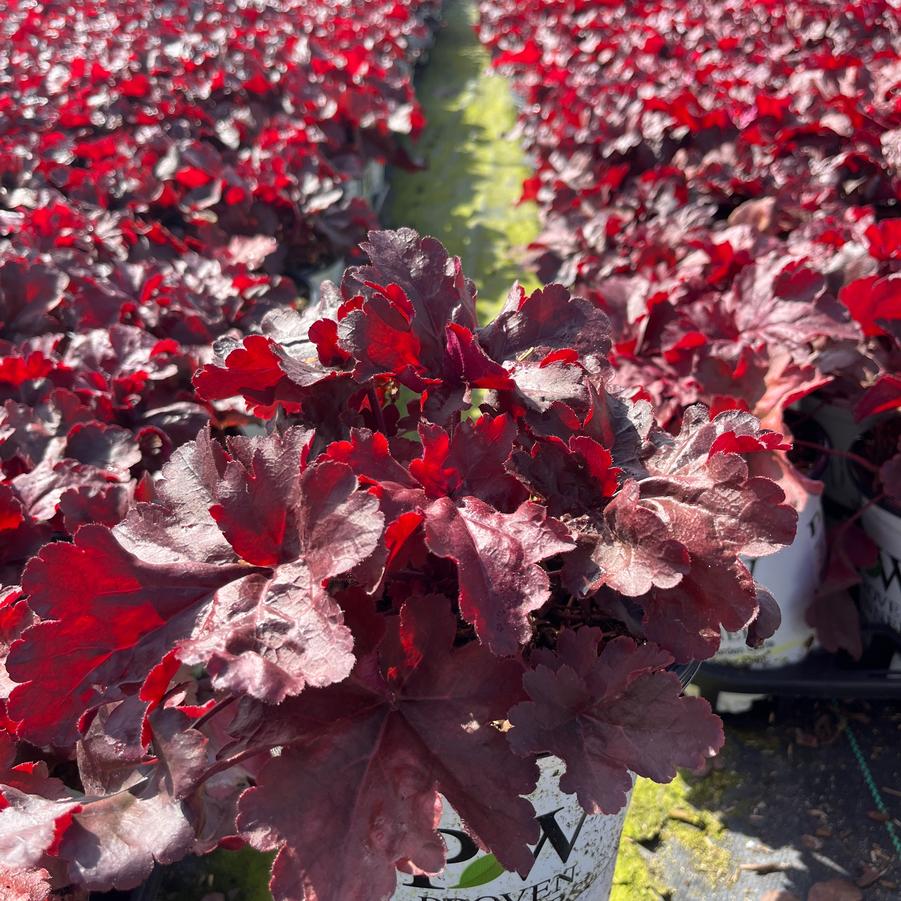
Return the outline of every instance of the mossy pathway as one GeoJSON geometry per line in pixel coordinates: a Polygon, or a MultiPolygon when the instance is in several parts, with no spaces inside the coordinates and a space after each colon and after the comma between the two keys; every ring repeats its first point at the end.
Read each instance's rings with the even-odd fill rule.
{"type": "Polygon", "coordinates": [[[523,248],[537,236],[539,226],[537,208],[533,203],[518,204],[523,179],[530,174],[530,167],[515,135],[516,111],[507,81],[490,70],[490,58],[474,34],[475,6],[472,0],[450,0],[446,6],[446,25],[439,33],[428,64],[417,77],[416,89],[429,123],[415,148],[427,166],[420,172],[391,171],[391,194],[382,218],[390,227],[407,226],[440,239],[451,253],[461,256],[465,272],[479,286],[481,319],[491,318],[515,279],[529,288],[538,286],[534,277],[517,261],[523,248]]]}

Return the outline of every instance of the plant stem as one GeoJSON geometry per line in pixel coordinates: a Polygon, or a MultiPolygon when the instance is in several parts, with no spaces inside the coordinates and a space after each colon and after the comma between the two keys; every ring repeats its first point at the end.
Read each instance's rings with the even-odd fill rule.
{"type": "Polygon", "coordinates": [[[200,730],[202,726],[206,724],[211,718],[233,703],[237,698],[233,695],[218,702],[205,713],[199,717],[197,721],[193,724],[193,728],[200,730]]]}
{"type": "Polygon", "coordinates": [[[196,780],[195,786],[198,786],[220,772],[227,770],[250,758],[261,754],[270,752],[274,746],[269,744],[250,747],[231,756],[217,761],[205,770],[196,780]]]}
{"type": "Polygon", "coordinates": [[[380,432],[384,434],[387,432],[382,407],[378,400],[377,394],[374,385],[368,387],[368,396],[371,408],[380,432]]]}
{"type": "Polygon", "coordinates": [[[792,438],[792,443],[796,446],[817,450],[828,455],[839,457],[851,461],[876,474],[879,472],[879,467],[859,455],[849,451],[844,451],[828,447],[818,443],[795,438],[792,438]]]}
{"type": "Polygon", "coordinates": [[[885,492],[880,492],[868,501],[856,511],[846,520],[842,522],[839,528],[843,531],[847,529],[865,514],[868,510],[877,505],[886,497],[885,492]]]}

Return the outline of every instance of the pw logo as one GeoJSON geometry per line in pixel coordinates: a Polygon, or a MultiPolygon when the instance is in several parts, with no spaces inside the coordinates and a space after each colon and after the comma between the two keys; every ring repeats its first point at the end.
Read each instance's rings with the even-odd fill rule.
{"type": "MultiPolygon", "coordinates": [[[[566,864],[576,844],[588,814],[583,812],[571,836],[567,837],[555,817],[565,808],[561,807],[555,810],[537,817],[542,835],[533,850],[533,860],[537,860],[545,846],[549,845],[559,858],[562,864],[566,864]]],[[[447,865],[464,863],[476,857],[480,850],[471,837],[462,831],[451,829],[438,829],[442,834],[457,841],[459,845],[459,852],[446,860],[447,865]]],[[[444,886],[435,885],[427,876],[414,876],[412,881],[405,884],[410,887],[419,888],[440,889],[444,886]]],[[[499,868],[493,879],[505,872],[499,868]]]]}
{"type": "Polygon", "coordinates": [[[895,583],[901,588],[901,561],[883,550],[879,555],[877,567],[878,567],[878,574],[886,591],[895,583]]]}

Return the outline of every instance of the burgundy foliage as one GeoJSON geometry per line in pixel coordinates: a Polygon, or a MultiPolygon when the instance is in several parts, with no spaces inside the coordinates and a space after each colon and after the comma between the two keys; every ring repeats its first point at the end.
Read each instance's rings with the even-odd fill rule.
{"type": "Polygon", "coordinates": [[[366,195],[370,161],[407,162],[397,136],[416,134],[425,124],[412,90],[411,66],[426,45],[437,4],[431,0],[356,0],[352,3],[277,0],[251,10],[235,0],[205,0],[201,9],[181,1],[159,8],[116,0],[104,4],[102,16],[92,4],[15,0],[5,5],[0,23],[4,36],[0,84],[4,98],[0,156],[4,163],[4,199],[11,211],[47,206],[46,195],[118,214],[129,241],[141,236],[169,258],[192,251],[209,258],[219,254],[242,262],[271,256],[269,271],[294,270],[332,260],[350,250],[376,219],[366,195]]]}
{"type": "Polygon", "coordinates": [[[134,500],[149,500],[150,485],[169,456],[208,420],[225,429],[248,421],[230,405],[200,402],[190,376],[211,357],[212,341],[236,341],[256,328],[264,311],[296,304],[310,271],[347,253],[374,223],[372,174],[383,161],[405,163],[400,137],[418,133],[423,121],[411,87],[412,67],[429,41],[436,3],[357,0],[351,17],[343,5],[286,0],[252,12],[231,1],[203,3],[203,16],[189,3],[140,7],[124,2],[106,3],[101,16],[92,4],[13,1],[0,12],[0,159],[4,174],[0,205],[0,584],[17,583],[23,562],[46,540],[71,536],[84,523],[116,524],[134,500]]]}
{"type": "MultiPolygon", "coordinates": [[[[479,35],[521,102],[519,129],[536,171],[523,185],[523,200],[536,201],[544,228],[530,250],[541,280],[559,280],[609,312],[617,381],[653,402],[664,427],[677,432],[686,409],[699,400],[715,410],[750,410],[770,429],[788,435],[783,413],[809,395],[852,411],[858,420],[901,408],[901,218],[901,109],[898,78],[901,42],[897,12],[887,0],[840,6],[823,0],[730,4],[659,0],[560,3],[549,0],[481,0],[479,35]]],[[[775,474],[797,510],[823,488],[793,468],[780,447],[757,468],[775,474]]],[[[822,625],[828,617],[822,596],[814,619],[822,625]]],[[[653,565],[667,558],[661,547],[653,565]]]]}
{"type": "Polygon", "coordinates": [[[633,784],[629,771],[666,783],[676,776],[676,766],[698,767],[723,741],[721,725],[707,715],[706,701],[681,696],[682,687],[676,675],[662,671],[672,658],[651,643],[638,648],[632,640],[622,636],[607,642],[598,656],[598,646],[603,634],[597,629],[583,628],[576,632],[561,632],[556,653],[540,649],[532,657],[533,668],[523,679],[529,699],[510,710],[511,742],[517,751],[554,753],[568,765],[560,784],[562,790],[577,794],[580,803],[589,812],[615,812],[622,807],[633,784]],[[606,748],[603,756],[593,751],[594,746],[606,748]]]}
{"type": "MultiPolygon", "coordinates": [[[[4,863],[30,879],[102,889],[136,886],[154,866],[240,840],[277,853],[271,885],[277,899],[390,898],[398,869],[413,873],[437,873],[446,856],[437,828],[443,795],[506,868],[528,872],[538,831],[528,795],[536,785],[538,754],[557,753],[567,765],[563,784],[590,813],[620,808],[630,771],[670,780],[679,766],[697,766],[722,744],[721,728],[705,701],[682,698],[670,664],[713,655],[722,630],[752,626],[748,640],[761,641],[779,620],[739,557],[772,552],[792,539],[796,518],[777,483],[751,473],[748,462],[784,445],[748,412],[689,407],[675,436],[660,427],[647,401],[614,384],[609,316],[555,284],[527,296],[516,286],[494,322],[478,325],[475,287],[438,242],[404,229],[370,233],[367,264],[351,268],[304,311],[278,310],[263,315],[259,334],[223,341],[194,378],[203,404],[240,403],[268,419],[262,434],[220,438],[205,425],[158,466],[145,465],[141,433],[95,415],[84,369],[76,367],[34,407],[7,406],[17,472],[0,501],[0,527],[17,531],[64,516],[74,535],[36,548],[49,536],[38,533],[19,584],[0,598],[0,647],[7,651],[2,683],[5,770],[0,780],[0,844],[4,863]],[[90,479],[131,486],[113,512],[83,516],[52,492],[59,466],[100,512],[115,506],[90,479]],[[28,745],[76,758],[78,778],[27,761],[28,745]],[[124,481],[117,466],[144,473],[139,482],[124,481]]],[[[111,405],[124,360],[141,353],[146,330],[121,325],[115,357],[89,337],[69,340],[103,377],[111,405]]]]}

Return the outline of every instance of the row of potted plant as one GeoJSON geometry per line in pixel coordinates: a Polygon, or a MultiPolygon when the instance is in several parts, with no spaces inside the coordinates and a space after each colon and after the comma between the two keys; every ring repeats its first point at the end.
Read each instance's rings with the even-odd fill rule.
{"type": "Polygon", "coordinates": [[[83,524],[71,540],[44,544],[4,599],[6,752],[0,815],[0,858],[11,886],[129,887],[141,882],[155,865],[223,845],[275,850],[271,888],[276,899],[446,897],[445,860],[470,860],[453,897],[499,891],[565,890],[604,898],[618,832],[596,814],[622,811],[635,773],[666,782],[680,766],[697,767],[722,744],[722,727],[703,699],[685,697],[673,664],[709,657],[718,647],[720,630],[746,629],[753,645],[778,626],[778,609],[741,560],[790,544],[798,518],[776,481],[753,472],[753,461],[784,440],[745,411],[691,407],[677,435],[660,428],[651,403],[615,385],[609,318],[596,305],[555,284],[527,295],[515,284],[495,321],[478,326],[476,287],[438,241],[405,229],[370,234],[367,265],[352,268],[309,309],[268,312],[260,330],[203,367],[194,378],[199,396],[213,403],[238,395],[269,425],[265,436],[218,438],[205,428],[179,448],[118,525],[83,524]],[[70,749],[76,766],[47,770],[46,749],[70,749]],[[612,831],[605,858],[593,840],[612,831]],[[456,827],[441,817],[443,804],[455,811],[456,827]]]}
{"type": "Polygon", "coordinates": [[[399,136],[418,134],[424,122],[412,88],[412,68],[427,44],[438,0],[356,0],[352,3],[280,0],[263,4],[210,0],[198,5],[179,2],[145,5],[114,1],[102,7],[45,0],[5,4],[3,14],[2,119],[0,123],[0,156],[4,161],[3,205],[11,210],[47,205],[47,195],[127,215],[151,242],[213,255],[237,236],[276,238],[277,247],[267,269],[292,275],[329,263],[357,244],[376,220],[369,202],[374,165],[407,161],[399,136]]]}
{"type": "MultiPolygon", "coordinates": [[[[340,258],[372,226],[383,162],[407,162],[402,140],[423,124],[411,83],[413,66],[426,53],[438,6],[434,1],[210,3],[8,3],[0,12],[0,161],[0,587],[0,740],[4,786],[32,791],[58,805],[96,792],[90,775],[74,776],[75,744],[31,746],[5,707],[12,686],[5,665],[7,651],[35,618],[19,589],[25,562],[48,542],[68,542],[83,525],[113,527],[134,504],[151,501],[165,461],[208,424],[218,433],[243,427],[250,420],[240,404],[209,402],[196,396],[191,379],[196,369],[213,357],[212,342],[239,342],[269,309],[293,309],[308,293],[319,265],[340,258]]],[[[21,863],[20,850],[43,840],[8,812],[0,850],[0,896],[43,900],[51,887],[90,881],[51,864],[52,879],[21,863]]],[[[111,819],[105,854],[124,855],[128,831],[154,828],[121,809],[111,819]]],[[[137,853],[107,883],[135,885],[148,862],[137,853]]],[[[155,850],[165,861],[166,838],[155,850]]],[[[78,656],[75,643],[62,653],[78,656]]]]}
{"type": "Polygon", "coordinates": [[[116,523],[173,451],[211,419],[222,429],[247,420],[234,405],[211,405],[195,397],[190,376],[212,354],[212,341],[234,341],[257,327],[265,310],[296,304],[303,291],[291,277],[319,263],[292,245],[282,226],[313,236],[326,260],[342,255],[375,218],[363,197],[345,199],[366,212],[342,238],[329,219],[350,209],[339,195],[351,191],[356,172],[401,152],[396,137],[421,118],[412,93],[410,68],[423,50],[435,3],[378,3],[360,0],[350,18],[347,4],[281,3],[252,10],[244,4],[105,4],[102,17],[94,8],[53,3],[9,3],[0,15],[4,35],[0,151],[4,172],[0,195],[0,519],[2,584],[17,584],[23,562],[45,540],[71,534],[83,522],[116,523]],[[310,170],[285,156],[276,139],[291,133],[308,152],[310,170]],[[288,167],[286,179],[271,172],[267,154],[288,167]],[[259,175],[241,182],[241,167],[256,166],[259,175]],[[314,197],[340,187],[326,204],[314,197]],[[229,124],[234,142],[218,133],[229,124]]]}
{"type": "Polygon", "coordinates": [[[700,400],[717,409],[749,409],[773,430],[796,436],[794,451],[778,450],[757,465],[777,477],[805,523],[793,548],[762,564],[758,577],[778,592],[786,614],[783,630],[762,654],[771,665],[803,658],[816,630],[824,647],[862,653],[857,610],[846,589],[865,571],[869,614],[897,628],[901,623],[901,587],[891,588],[899,553],[898,523],[884,525],[899,497],[896,413],[901,403],[901,218],[901,107],[898,100],[899,33],[896,12],[883,0],[836,7],[825,2],[713,3],[655,0],[638,4],[483,0],[479,33],[521,100],[520,129],[536,173],[524,185],[524,198],[537,200],[545,229],[531,250],[543,279],[558,278],[607,310],[613,325],[613,352],[618,381],[655,403],[667,428],[676,430],[687,407],[700,400]],[[820,495],[825,477],[831,498],[852,508],[827,542],[820,495]],[[878,456],[853,454],[852,445],[879,416],[878,456]],[[863,506],[848,460],[870,484],[863,506]],[[809,444],[830,444],[828,467],[809,444]],[[882,548],[878,553],[859,530],[860,523],[882,548]]]}
{"type": "MultiPolygon", "coordinates": [[[[797,519],[779,454],[787,441],[737,404],[690,405],[677,419],[664,395],[626,383],[616,310],[596,293],[583,300],[556,284],[527,295],[515,285],[496,320],[478,327],[475,287],[439,242],[402,230],[370,234],[367,265],[352,268],[301,313],[284,304],[238,303],[247,337],[205,321],[194,298],[131,304],[129,316],[189,303],[216,346],[181,361],[179,343],[137,318],[110,330],[111,352],[94,331],[84,339],[39,329],[3,362],[20,393],[1,435],[23,448],[7,466],[14,482],[29,445],[82,473],[134,457],[132,432],[78,419],[77,400],[103,410],[156,412],[160,433],[141,427],[132,477],[142,472],[108,520],[93,512],[65,526],[67,502],[48,496],[49,532],[33,537],[28,565],[0,600],[3,718],[0,796],[0,884],[18,900],[43,901],[53,887],[83,891],[137,886],[155,866],[218,847],[250,846],[276,852],[271,890],[280,899],[541,897],[606,897],[621,812],[635,773],[666,782],[679,766],[697,766],[722,743],[721,727],[704,700],[683,697],[675,665],[714,655],[724,629],[757,646],[778,628],[778,609],[750,572],[793,540],[797,519]],[[268,426],[258,438],[237,435],[236,397],[268,426]],[[194,385],[169,406],[158,401],[197,364],[194,385]],[[215,419],[213,432],[189,420],[183,404],[215,419]],[[160,453],[146,464],[142,442],[160,453]]],[[[103,308],[88,278],[73,296],[65,283],[50,304],[12,266],[7,273],[15,316],[40,321],[103,308]]],[[[779,270],[806,315],[829,315],[847,329],[822,289],[803,297],[807,266],[779,270]]],[[[95,242],[99,231],[58,228],[38,211],[21,220],[65,251],[95,242]]],[[[16,494],[1,523],[20,529],[24,507],[16,494]]],[[[262,266],[226,276],[252,289],[262,266]]],[[[267,245],[238,241],[229,253],[261,254],[267,245]]],[[[54,217],[83,210],[68,200],[54,217]]],[[[190,250],[170,243],[174,264],[190,250]]]]}

